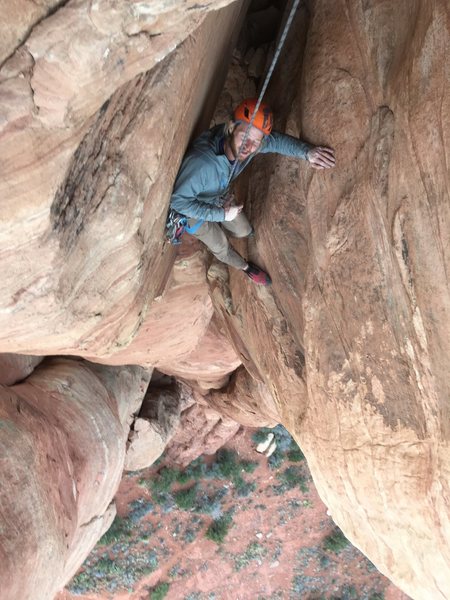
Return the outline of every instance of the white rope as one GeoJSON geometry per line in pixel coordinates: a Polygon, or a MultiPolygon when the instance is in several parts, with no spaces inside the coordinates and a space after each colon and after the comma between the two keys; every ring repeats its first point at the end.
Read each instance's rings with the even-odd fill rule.
{"type": "Polygon", "coordinates": [[[227,184],[227,189],[234,174],[242,149],[243,149],[254,120],[259,108],[267,88],[277,62],[297,9],[300,2],[300,0],[294,0],[294,1],[274,55],[256,104],[250,121],[246,129],[244,137],[230,173],[227,184]]]}

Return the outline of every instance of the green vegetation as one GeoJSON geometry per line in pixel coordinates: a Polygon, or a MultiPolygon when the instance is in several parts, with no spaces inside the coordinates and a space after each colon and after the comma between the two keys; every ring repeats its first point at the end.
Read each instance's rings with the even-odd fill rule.
{"type": "Polygon", "coordinates": [[[173,468],[163,467],[152,480],[141,479],[139,483],[151,491],[153,501],[169,510],[175,505],[183,510],[216,514],[221,511],[221,501],[228,491],[228,487],[213,493],[208,493],[201,491],[200,486],[196,484],[180,490],[174,490],[176,484],[184,485],[206,479],[215,479],[230,480],[234,485],[238,497],[248,497],[255,489],[257,485],[253,482],[247,482],[243,477],[243,473],[253,473],[258,463],[239,459],[237,453],[231,450],[222,449],[217,452],[216,461],[209,466],[200,458],[195,460],[183,471],[173,468]]]}
{"type": "Polygon", "coordinates": [[[179,474],[178,469],[168,468],[170,467],[165,467],[159,471],[158,476],[150,481],[150,489],[157,494],[169,492],[171,487],[176,481],[179,474]]]}
{"type": "Polygon", "coordinates": [[[179,490],[173,494],[175,502],[180,509],[185,510],[191,510],[195,507],[196,503],[197,491],[197,486],[193,485],[192,487],[179,490]]]}
{"type": "Polygon", "coordinates": [[[126,540],[131,538],[132,534],[132,523],[126,518],[116,516],[109,529],[105,533],[99,541],[99,545],[105,546],[117,542],[122,542],[126,540]]]}
{"type": "MultiPolygon", "coordinates": [[[[201,457],[190,463],[183,473],[181,477],[189,477],[189,480],[197,481],[204,478],[207,474],[207,467],[203,461],[201,457]]],[[[179,480],[179,483],[183,483],[183,481],[179,480]]]]}
{"type": "Polygon", "coordinates": [[[239,461],[236,452],[225,449],[220,449],[216,456],[216,463],[219,477],[225,479],[231,480],[235,486],[239,495],[244,496],[249,494],[250,492],[248,485],[242,477],[242,472],[252,473],[255,469],[258,463],[247,461],[239,461]]]}
{"type": "Polygon", "coordinates": [[[292,462],[300,462],[302,461],[306,458],[300,448],[299,449],[298,447],[288,451],[287,456],[288,460],[292,462]]]}
{"type": "Polygon", "coordinates": [[[338,554],[350,544],[349,540],[345,537],[343,533],[340,529],[336,527],[334,531],[325,538],[323,542],[323,547],[328,551],[338,554]]]}
{"type": "MultiPolygon", "coordinates": [[[[125,589],[132,591],[138,580],[159,568],[170,556],[172,545],[165,543],[168,532],[184,550],[201,534],[218,545],[212,553],[230,561],[236,571],[255,569],[257,563],[264,567],[281,560],[282,543],[274,538],[269,542],[260,533],[240,554],[231,554],[226,547],[227,537],[233,525],[233,512],[251,510],[262,511],[266,509],[262,492],[250,497],[258,485],[245,474],[254,472],[258,463],[242,460],[237,452],[222,448],[213,459],[198,458],[185,469],[181,469],[159,465],[157,473],[138,480],[150,493],[142,491],[142,496],[129,503],[127,517],[117,517],[69,586],[71,593],[80,594],[100,592],[114,592],[125,589]],[[237,504],[228,511],[234,500],[237,504]],[[178,509],[188,512],[181,514],[178,509]]],[[[291,597],[315,600],[356,600],[361,592],[337,576],[332,581],[325,596],[319,580],[325,571],[332,572],[342,563],[352,560],[354,549],[350,547],[339,560],[333,554],[338,554],[351,544],[337,527],[322,543],[321,547],[302,548],[298,555],[290,590],[272,592],[270,597],[258,596],[258,600],[277,600],[289,593],[291,597]]],[[[270,467],[282,466],[270,476],[272,495],[292,491],[279,506],[273,524],[285,525],[312,504],[313,496],[300,494],[307,492],[311,480],[303,454],[284,428],[278,426],[273,429],[263,428],[253,433],[253,439],[258,442],[266,439],[270,432],[275,436],[276,450],[268,460],[270,467]]],[[[192,576],[192,571],[182,568],[181,562],[170,569],[165,581],[147,589],[148,600],[162,600],[173,591],[173,580],[192,576]]],[[[378,591],[380,586],[371,582],[362,589],[365,600],[384,600],[384,594],[378,591]]],[[[214,600],[214,593],[207,594],[194,591],[184,598],[214,600]]],[[[377,571],[370,562],[360,560],[359,566],[366,566],[368,572],[377,571]]],[[[210,564],[206,558],[199,570],[208,570],[210,564]]],[[[135,472],[134,482],[141,476],[135,472]]],[[[147,474],[156,473],[153,467],[147,474]]],[[[263,518],[264,514],[259,512],[258,517],[263,518]]]]}
{"type": "Polygon", "coordinates": [[[284,494],[287,491],[299,487],[303,493],[308,493],[309,488],[307,483],[308,479],[302,467],[293,465],[288,467],[280,473],[277,473],[277,477],[281,484],[272,487],[273,491],[278,495],[284,494]]]}
{"type": "Polygon", "coordinates": [[[166,597],[167,594],[170,586],[168,582],[164,582],[160,583],[150,590],[149,595],[149,600],[161,600],[166,597]]]}
{"type": "Polygon", "coordinates": [[[235,569],[239,571],[248,566],[251,561],[255,560],[260,562],[264,557],[267,553],[267,549],[263,545],[258,542],[251,542],[243,553],[236,555],[235,560],[235,569]]]}
{"type": "Polygon", "coordinates": [[[232,518],[229,514],[214,520],[209,526],[206,532],[206,537],[211,540],[218,544],[222,544],[232,524],[232,518]]]}
{"type": "Polygon", "coordinates": [[[242,498],[242,497],[246,497],[248,496],[255,491],[256,487],[256,483],[254,482],[247,482],[243,480],[241,480],[236,487],[236,491],[238,496],[242,498]]]}

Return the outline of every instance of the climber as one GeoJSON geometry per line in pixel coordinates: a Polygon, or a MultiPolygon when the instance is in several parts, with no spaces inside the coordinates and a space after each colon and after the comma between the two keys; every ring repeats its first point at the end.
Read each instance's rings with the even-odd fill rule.
{"type": "Polygon", "coordinates": [[[232,248],[224,231],[228,232],[234,237],[241,238],[254,235],[253,229],[242,210],[244,206],[235,204],[233,196],[229,189],[230,178],[235,179],[258,153],[274,153],[305,159],[316,169],[323,169],[333,167],[335,163],[334,151],[330,148],[320,146],[316,147],[291,136],[272,131],[273,115],[271,110],[266,104],[261,103],[249,127],[257,101],[253,99],[246,99],[236,108],[232,119],[226,124],[217,125],[197,138],[184,158],[176,179],[170,203],[173,215],[177,213],[186,217],[187,225],[185,231],[202,241],[220,261],[243,271],[255,284],[266,285],[271,283],[269,275],[254,264],[245,260],[232,248]]]}

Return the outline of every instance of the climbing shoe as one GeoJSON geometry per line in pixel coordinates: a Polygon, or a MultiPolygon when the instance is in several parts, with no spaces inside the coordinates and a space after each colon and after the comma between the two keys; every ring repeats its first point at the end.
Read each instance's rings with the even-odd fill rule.
{"type": "Polygon", "coordinates": [[[271,284],[272,282],[268,274],[264,271],[255,265],[249,261],[247,268],[243,271],[255,284],[267,286],[271,284]]]}

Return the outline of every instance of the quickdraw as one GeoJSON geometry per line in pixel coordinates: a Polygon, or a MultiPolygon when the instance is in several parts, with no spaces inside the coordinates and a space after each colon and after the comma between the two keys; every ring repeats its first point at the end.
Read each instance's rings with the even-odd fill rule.
{"type": "Polygon", "coordinates": [[[195,224],[188,228],[188,218],[181,214],[171,208],[169,211],[166,223],[166,232],[165,237],[168,242],[173,245],[178,245],[182,243],[181,238],[184,232],[191,234],[194,234],[201,226],[204,222],[204,220],[198,220],[195,224]]]}
{"type": "Polygon", "coordinates": [[[181,237],[184,232],[187,225],[187,218],[173,210],[174,209],[169,209],[169,211],[166,223],[166,232],[165,237],[168,242],[173,245],[177,245],[181,244],[181,237]]]}

